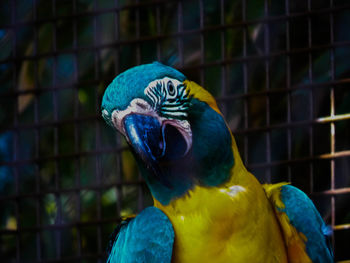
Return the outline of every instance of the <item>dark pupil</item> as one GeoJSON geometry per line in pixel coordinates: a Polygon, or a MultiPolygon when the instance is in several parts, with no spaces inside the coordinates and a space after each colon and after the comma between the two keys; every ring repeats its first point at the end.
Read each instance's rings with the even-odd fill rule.
{"type": "Polygon", "coordinates": [[[168,90],[170,95],[174,95],[175,91],[174,85],[170,82],[168,82],[168,90]]]}

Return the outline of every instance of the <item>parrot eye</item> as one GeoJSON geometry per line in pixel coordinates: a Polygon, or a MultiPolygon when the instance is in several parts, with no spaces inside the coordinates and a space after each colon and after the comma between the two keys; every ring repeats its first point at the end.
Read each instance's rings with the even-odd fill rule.
{"type": "Polygon", "coordinates": [[[176,95],[176,90],[173,83],[170,81],[168,81],[167,86],[168,94],[173,97],[174,96],[176,95]]]}
{"type": "Polygon", "coordinates": [[[150,101],[151,107],[163,117],[171,119],[183,119],[187,117],[188,103],[189,98],[188,97],[185,84],[178,80],[167,77],[162,78],[164,79],[156,79],[148,84],[148,85],[145,89],[144,94],[148,97],[150,101]]]}

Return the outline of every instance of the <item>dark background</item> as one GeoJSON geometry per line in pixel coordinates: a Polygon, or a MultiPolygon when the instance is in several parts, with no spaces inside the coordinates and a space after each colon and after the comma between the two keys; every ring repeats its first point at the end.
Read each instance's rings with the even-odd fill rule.
{"type": "Polygon", "coordinates": [[[101,97],[107,86],[117,74],[133,66],[158,60],[175,67],[214,94],[235,136],[243,159],[248,168],[262,182],[289,181],[307,193],[314,201],[325,220],[334,230],[332,241],[337,261],[350,260],[350,87],[350,3],[345,0],[197,0],[193,1],[79,0],[1,0],[0,12],[0,253],[2,262],[104,262],[109,235],[122,217],[136,213],[152,203],[151,199],[125,142],[102,121],[100,110],[101,97]]]}

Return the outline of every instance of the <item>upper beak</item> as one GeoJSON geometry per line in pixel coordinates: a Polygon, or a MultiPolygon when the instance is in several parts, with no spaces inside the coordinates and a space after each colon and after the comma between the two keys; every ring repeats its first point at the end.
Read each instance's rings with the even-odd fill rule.
{"type": "Polygon", "coordinates": [[[124,119],[124,128],[127,141],[131,144],[134,149],[141,157],[145,162],[155,161],[161,156],[163,147],[162,143],[161,132],[161,125],[157,119],[151,116],[136,114],[129,114],[124,119]]]}

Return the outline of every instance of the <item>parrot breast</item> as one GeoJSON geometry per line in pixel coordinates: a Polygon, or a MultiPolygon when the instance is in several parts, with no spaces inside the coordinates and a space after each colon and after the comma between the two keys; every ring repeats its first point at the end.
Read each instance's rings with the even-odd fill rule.
{"type": "Polygon", "coordinates": [[[172,263],[201,262],[277,262],[282,263],[287,261],[285,248],[279,226],[273,213],[272,208],[259,184],[251,174],[246,174],[252,177],[247,180],[242,180],[242,185],[232,180],[221,186],[212,188],[197,186],[185,196],[175,200],[166,206],[154,199],[154,205],[165,213],[172,223],[175,234],[172,263]]]}

